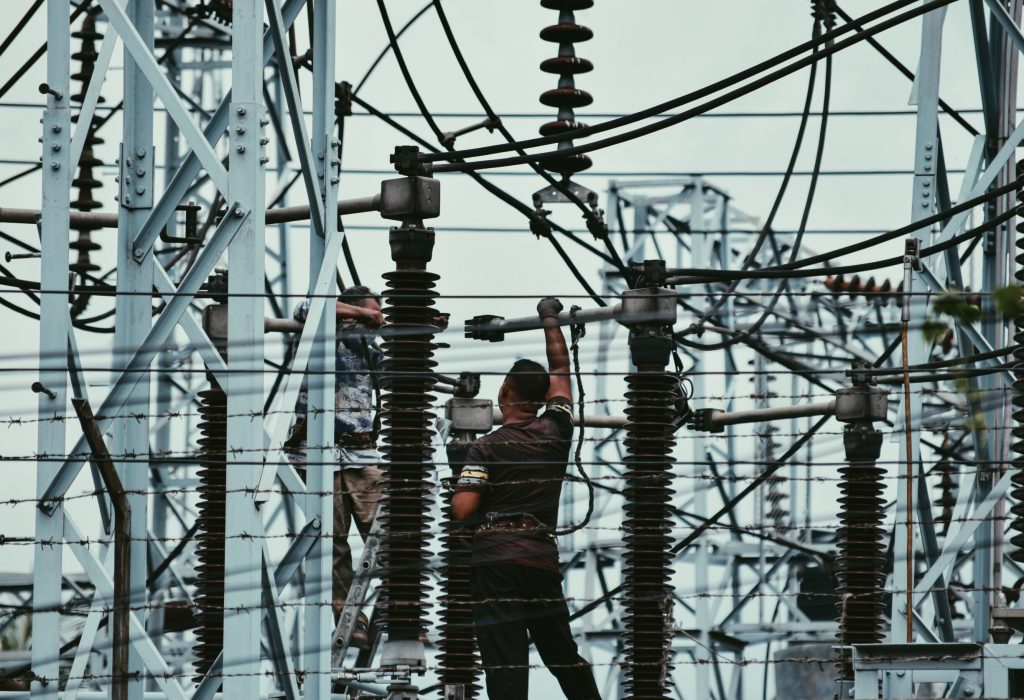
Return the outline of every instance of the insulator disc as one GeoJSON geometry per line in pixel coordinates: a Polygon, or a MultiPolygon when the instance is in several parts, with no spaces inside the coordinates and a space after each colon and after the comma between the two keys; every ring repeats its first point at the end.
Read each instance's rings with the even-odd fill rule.
{"type": "Polygon", "coordinates": [[[594,3],[593,0],[541,0],[541,6],[547,9],[556,10],[565,10],[574,11],[588,9],[592,7],[594,3]]]}
{"type": "Polygon", "coordinates": [[[558,88],[546,91],[540,96],[540,102],[547,106],[557,108],[577,108],[590,105],[593,101],[592,95],[588,92],[574,88],[558,88]]]}
{"type": "Polygon", "coordinates": [[[557,43],[574,43],[587,41],[593,37],[593,32],[587,27],[572,23],[559,23],[561,24],[551,25],[541,30],[540,34],[540,38],[546,41],[557,43]]]}
{"type": "Polygon", "coordinates": [[[548,73],[560,75],[573,75],[586,73],[592,71],[594,67],[591,61],[586,59],[574,56],[560,56],[544,60],[540,65],[541,70],[548,73]]]}

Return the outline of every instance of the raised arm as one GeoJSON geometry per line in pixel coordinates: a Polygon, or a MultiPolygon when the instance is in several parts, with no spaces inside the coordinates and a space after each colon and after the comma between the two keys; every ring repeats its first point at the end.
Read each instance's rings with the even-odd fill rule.
{"type": "Polygon", "coordinates": [[[385,322],[381,312],[337,301],[336,304],[336,316],[338,320],[352,320],[361,321],[371,327],[380,327],[385,322]]]}
{"type": "Polygon", "coordinates": [[[547,297],[539,302],[537,306],[538,315],[541,317],[544,327],[546,350],[550,380],[550,384],[546,399],[550,400],[556,397],[563,397],[571,401],[572,397],[569,352],[562,330],[558,323],[558,314],[562,311],[563,307],[560,301],[553,297],[547,297]]]}

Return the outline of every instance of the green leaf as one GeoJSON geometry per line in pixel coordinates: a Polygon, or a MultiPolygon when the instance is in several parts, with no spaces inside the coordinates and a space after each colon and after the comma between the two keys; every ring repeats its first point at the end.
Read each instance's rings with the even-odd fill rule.
{"type": "Polygon", "coordinates": [[[949,329],[947,325],[941,321],[934,318],[928,318],[924,323],[922,329],[922,333],[926,341],[930,343],[936,343],[941,341],[949,329]]]}
{"type": "Polygon", "coordinates": [[[1010,286],[999,288],[993,292],[993,299],[997,310],[1000,315],[1007,318],[1012,318],[1024,314],[1024,288],[1017,285],[1010,285],[1010,286]]]}

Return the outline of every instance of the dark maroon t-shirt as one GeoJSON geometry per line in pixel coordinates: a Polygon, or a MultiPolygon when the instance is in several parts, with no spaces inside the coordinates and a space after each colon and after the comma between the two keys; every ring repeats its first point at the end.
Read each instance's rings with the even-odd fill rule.
{"type": "Polygon", "coordinates": [[[526,421],[504,426],[474,442],[466,456],[466,469],[481,467],[487,471],[487,481],[468,483],[462,479],[456,486],[456,491],[472,491],[482,494],[477,515],[483,519],[489,514],[530,514],[547,527],[541,531],[494,530],[478,532],[474,538],[472,562],[474,566],[508,564],[527,566],[559,573],[557,546],[552,533],[557,526],[559,501],[569,455],[573,430],[571,402],[562,396],[550,400],[544,414],[526,421]]]}

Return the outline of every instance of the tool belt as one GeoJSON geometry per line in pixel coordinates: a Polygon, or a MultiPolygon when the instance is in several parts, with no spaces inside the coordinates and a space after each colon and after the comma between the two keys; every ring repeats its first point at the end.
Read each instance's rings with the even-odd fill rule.
{"type": "Polygon", "coordinates": [[[523,531],[532,534],[552,538],[554,537],[549,527],[538,520],[535,516],[528,514],[520,514],[512,515],[489,513],[483,523],[476,528],[477,534],[484,534],[496,532],[506,532],[523,531]]]}
{"type": "Polygon", "coordinates": [[[336,446],[348,449],[373,449],[376,445],[376,436],[374,432],[363,432],[359,433],[350,433],[336,440],[336,446]]]}

